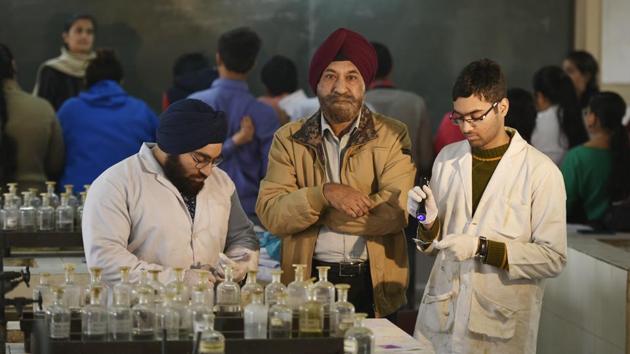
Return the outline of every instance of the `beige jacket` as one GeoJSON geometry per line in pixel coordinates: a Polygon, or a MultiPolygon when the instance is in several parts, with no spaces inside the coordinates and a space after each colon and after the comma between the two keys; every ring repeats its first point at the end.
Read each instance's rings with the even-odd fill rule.
{"type": "Polygon", "coordinates": [[[8,121],[6,127],[6,134],[15,141],[17,153],[17,167],[12,179],[19,183],[19,189],[24,190],[31,187],[39,188],[44,191],[44,181],[57,179],[63,170],[65,152],[61,127],[52,106],[45,100],[31,95],[23,91],[14,80],[4,80],[3,87],[7,105],[8,121]]]}
{"type": "MultiPolygon", "coordinates": [[[[415,330],[418,337],[423,336],[432,342],[437,353],[535,353],[538,328],[543,296],[545,279],[557,276],[566,264],[566,199],[563,179],[559,170],[549,158],[531,146],[515,130],[510,146],[501,160],[483,194],[474,215],[472,215],[472,157],[469,144],[465,141],[449,145],[440,152],[434,164],[431,185],[438,207],[441,224],[440,238],[450,234],[465,234],[473,236],[484,236],[490,240],[500,241],[506,243],[509,271],[483,264],[475,259],[459,262],[438,253],[420,307],[415,330]]],[[[426,252],[434,251],[431,246],[426,252]]]]}
{"type": "Polygon", "coordinates": [[[411,157],[409,136],[403,123],[372,112],[364,106],[359,127],[351,138],[342,163],[340,176],[342,182],[368,195],[374,204],[368,216],[352,218],[330,207],[323,194],[323,185],[325,181],[325,166],[319,111],[309,118],[289,123],[276,132],[270,153],[267,174],[261,184],[256,209],[262,223],[269,231],[283,238],[282,258],[283,282],[291,282],[295,276],[291,264],[302,263],[307,264],[307,275],[310,271],[312,258],[320,226],[325,225],[333,231],[366,237],[377,316],[384,316],[393,312],[406,303],[405,291],[408,281],[408,263],[405,236],[403,232],[407,219],[405,212],[406,192],[412,186],[415,170],[411,157]]]}

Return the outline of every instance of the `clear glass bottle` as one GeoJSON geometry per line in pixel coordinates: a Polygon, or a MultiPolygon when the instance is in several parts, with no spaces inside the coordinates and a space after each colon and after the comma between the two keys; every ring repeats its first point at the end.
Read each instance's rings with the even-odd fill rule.
{"type": "Polygon", "coordinates": [[[112,300],[114,304],[127,304],[127,308],[131,306],[132,296],[133,290],[133,286],[129,280],[130,267],[126,266],[119,267],[120,277],[120,281],[113,286],[112,292],[113,298],[112,300]]]}
{"type": "MultiPolygon", "coordinates": [[[[156,314],[156,319],[155,336],[157,340],[162,340],[164,330],[166,330],[166,340],[180,340],[180,321],[181,322],[179,309],[175,306],[176,302],[173,298],[167,295],[164,298],[161,306],[157,307],[156,314]]],[[[182,340],[188,339],[187,336],[181,338],[182,340]]]]}
{"type": "Polygon", "coordinates": [[[132,317],[130,305],[131,297],[131,285],[128,279],[130,267],[123,266],[125,267],[120,267],[121,277],[121,281],[114,286],[113,291],[113,300],[112,305],[108,309],[108,319],[110,340],[115,341],[128,341],[131,339],[132,323],[132,317]]]}
{"type": "Polygon", "coordinates": [[[56,227],[57,231],[64,232],[74,232],[74,209],[68,204],[69,202],[68,195],[64,193],[61,197],[61,204],[57,207],[55,216],[56,222],[56,227]]]}
{"type": "Polygon", "coordinates": [[[299,307],[299,328],[298,333],[300,337],[323,337],[324,319],[324,308],[322,304],[315,299],[315,294],[312,288],[309,288],[308,295],[308,301],[307,301],[299,307]]]}
{"type": "Polygon", "coordinates": [[[152,301],[153,293],[149,290],[145,289],[141,289],[137,295],[138,297],[138,303],[132,307],[132,340],[153,340],[155,336],[156,324],[156,313],[155,306],[152,301]]]}
{"type": "MultiPolygon", "coordinates": [[[[132,285],[132,306],[133,306],[139,303],[139,294],[145,291],[150,294],[150,303],[154,305],[155,299],[154,292],[153,288],[149,285],[149,281],[147,277],[147,271],[142,268],[138,281],[132,285]]],[[[160,302],[161,304],[161,299],[160,302]]]]}
{"type": "Polygon", "coordinates": [[[154,303],[158,306],[162,304],[162,301],[165,294],[165,286],[160,282],[159,277],[161,270],[155,269],[151,269],[147,272],[151,275],[147,283],[153,289],[154,293],[154,303]]]}
{"type": "Polygon", "coordinates": [[[202,333],[199,348],[199,354],[225,354],[225,337],[219,332],[214,329],[214,315],[210,314],[205,314],[204,317],[205,322],[204,329],[202,333]]]}
{"type": "Polygon", "coordinates": [[[309,283],[304,280],[304,273],[306,266],[305,264],[294,264],[293,266],[295,269],[295,276],[294,281],[287,286],[288,302],[289,307],[297,314],[299,310],[300,306],[306,302],[308,298],[308,293],[309,283]]]}
{"type": "Polygon", "coordinates": [[[213,284],[208,281],[210,274],[210,272],[206,270],[197,270],[198,277],[198,281],[195,285],[192,290],[193,296],[195,292],[201,293],[199,296],[203,297],[205,305],[212,308],[214,304],[214,288],[213,284]]]}
{"type": "Polygon", "coordinates": [[[36,231],[36,210],[31,204],[31,199],[32,197],[30,192],[23,192],[23,203],[19,210],[19,215],[18,230],[25,232],[31,232],[36,231]]]}
{"type": "Polygon", "coordinates": [[[172,297],[172,301],[171,306],[178,312],[179,318],[179,322],[178,326],[179,332],[179,339],[185,340],[189,338],[192,334],[192,318],[191,309],[188,297],[184,297],[183,293],[177,293],[172,297]]]}
{"type": "Polygon", "coordinates": [[[209,293],[209,288],[207,283],[208,273],[207,271],[199,271],[199,281],[193,288],[191,305],[190,310],[192,322],[192,331],[193,337],[197,332],[202,332],[206,323],[205,319],[205,315],[212,314],[212,307],[213,299],[208,295],[212,295],[214,293],[209,293]]]}
{"type": "Polygon", "coordinates": [[[50,204],[50,199],[49,195],[45,193],[41,193],[42,201],[42,205],[37,211],[37,231],[53,231],[55,228],[55,221],[54,217],[55,213],[54,208],[50,204]]]}
{"type": "Polygon", "coordinates": [[[240,292],[241,302],[241,308],[244,309],[248,304],[252,302],[252,297],[255,292],[260,291],[262,295],[264,292],[263,286],[257,283],[257,276],[258,270],[248,270],[247,275],[246,284],[242,287],[240,292]]]}
{"type": "Polygon", "coordinates": [[[82,219],[84,206],[87,195],[87,192],[80,192],[80,203],[76,210],[76,225],[79,230],[81,230],[82,226],[82,219]]]}
{"type": "Polygon", "coordinates": [[[267,338],[268,309],[266,305],[264,305],[263,298],[263,289],[255,289],[251,296],[251,302],[244,307],[244,339],[263,339],[267,338]]]}
{"type": "Polygon", "coordinates": [[[174,297],[175,295],[179,295],[183,298],[187,300],[190,298],[190,291],[188,286],[184,281],[184,275],[185,277],[184,268],[177,267],[173,269],[175,273],[175,280],[169,282],[166,286],[166,294],[170,297],[174,297]]]}
{"type": "Polygon", "coordinates": [[[4,206],[0,213],[1,216],[2,230],[7,231],[14,231],[18,229],[19,210],[15,204],[15,200],[11,193],[4,193],[4,206]]]}
{"type": "Polygon", "coordinates": [[[268,284],[265,288],[265,303],[270,307],[276,304],[279,296],[287,294],[287,288],[281,281],[281,276],[283,271],[279,269],[271,271],[272,277],[272,282],[268,284]]]}
{"type": "Polygon", "coordinates": [[[321,303],[324,307],[325,313],[329,313],[331,304],[334,303],[335,297],[335,288],[333,284],[328,281],[328,272],[331,268],[328,266],[318,266],[317,268],[319,275],[319,279],[313,286],[315,299],[321,303]]]}
{"type": "Polygon", "coordinates": [[[98,286],[93,286],[90,290],[90,301],[82,310],[81,314],[82,334],[82,340],[87,341],[105,341],[107,338],[107,331],[108,313],[105,305],[101,302],[102,296],[102,288],[98,286]]]}
{"type": "Polygon", "coordinates": [[[353,326],[355,309],[353,305],[349,302],[347,300],[350,285],[346,284],[337,284],[335,286],[337,290],[337,301],[331,305],[330,316],[330,330],[331,336],[339,337],[343,337],[347,329],[353,326]]]}
{"type": "Polygon", "coordinates": [[[66,184],[65,186],[64,184],[65,193],[68,197],[68,205],[72,207],[75,212],[77,210],[76,209],[79,205],[79,201],[75,194],[73,190],[74,186],[70,184],[66,184]]]}
{"type": "Polygon", "coordinates": [[[368,315],[364,313],[356,313],[354,316],[354,326],[347,330],[344,336],[344,353],[363,354],[373,354],[375,351],[375,338],[371,330],[363,326],[363,321],[368,315]]]}
{"type": "Polygon", "coordinates": [[[109,287],[102,280],[102,275],[103,269],[100,267],[92,267],[89,269],[90,273],[90,283],[86,287],[84,293],[84,298],[83,303],[88,305],[89,300],[92,295],[91,289],[95,287],[99,287],[101,289],[99,293],[101,297],[100,303],[107,307],[108,302],[109,292],[109,287]]]}
{"type": "Polygon", "coordinates": [[[70,336],[70,324],[71,314],[69,309],[65,306],[64,299],[64,292],[62,288],[54,287],[52,289],[54,300],[46,312],[46,316],[49,332],[49,337],[54,340],[67,340],[70,336]]]}
{"type": "Polygon", "coordinates": [[[13,201],[13,204],[19,209],[22,205],[22,200],[18,195],[18,183],[12,182],[14,183],[7,183],[7,186],[10,194],[13,201]]]}
{"type": "Polygon", "coordinates": [[[65,277],[65,281],[62,285],[65,306],[73,313],[80,313],[83,298],[82,295],[82,290],[79,285],[75,283],[74,279],[75,265],[71,263],[67,263],[64,265],[65,277]]]}
{"type": "Polygon", "coordinates": [[[60,199],[59,197],[55,192],[56,181],[46,181],[47,192],[46,193],[48,196],[50,202],[50,206],[54,208],[55,208],[60,205],[60,199]]]}
{"type": "Polygon", "coordinates": [[[215,312],[226,313],[238,313],[241,311],[240,302],[240,288],[238,284],[233,281],[233,269],[229,266],[225,266],[224,270],[225,280],[217,286],[215,312]]]}
{"type": "Polygon", "coordinates": [[[286,293],[281,293],[276,298],[276,303],[270,307],[268,316],[269,338],[292,338],[292,329],[293,311],[286,305],[287,295],[286,293]]]}
{"type": "Polygon", "coordinates": [[[29,191],[31,196],[29,204],[34,208],[36,209],[40,208],[42,204],[42,200],[38,197],[39,191],[37,188],[29,188],[28,192],[29,191]]]}
{"type": "Polygon", "coordinates": [[[42,301],[42,308],[40,309],[38,305],[34,303],[33,306],[34,312],[41,313],[46,312],[48,308],[51,304],[53,300],[53,296],[51,287],[49,283],[50,273],[46,272],[40,273],[39,284],[33,288],[32,297],[33,300],[37,301],[41,295],[42,301]]]}

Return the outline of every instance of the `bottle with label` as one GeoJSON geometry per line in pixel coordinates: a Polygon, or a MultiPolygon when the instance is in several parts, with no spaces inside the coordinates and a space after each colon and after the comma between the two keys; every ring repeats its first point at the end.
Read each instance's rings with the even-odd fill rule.
{"type": "Polygon", "coordinates": [[[4,206],[0,213],[2,230],[7,231],[13,231],[17,230],[18,226],[19,212],[18,208],[15,204],[15,200],[11,193],[4,193],[4,206]]]}
{"type": "Polygon", "coordinates": [[[300,306],[306,302],[308,298],[308,294],[309,282],[304,280],[304,273],[306,266],[305,264],[292,264],[295,269],[295,276],[294,281],[290,283],[287,287],[288,299],[288,306],[292,309],[296,315],[299,311],[300,306]]]}
{"type": "Polygon", "coordinates": [[[41,310],[35,302],[33,305],[34,312],[39,313],[45,313],[48,308],[52,303],[53,299],[53,295],[51,291],[51,287],[49,283],[50,273],[46,272],[40,273],[39,284],[33,288],[32,297],[33,301],[37,301],[41,295],[42,301],[42,307],[41,310]]]}
{"type": "Polygon", "coordinates": [[[318,269],[319,279],[313,286],[315,298],[318,301],[324,306],[325,313],[329,313],[330,307],[334,302],[335,296],[335,288],[333,284],[328,281],[328,272],[331,268],[328,266],[320,266],[316,267],[317,271],[318,269]]]}
{"type": "Polygon", "coordinates": [[[152,301],[153,294],[151,290],[143,289],[139,289],[141,290],[137,293],[138,303],[132,307],[132,340],[153,340],[155,336],[156,324],[156,315],[155,306],[152,301]]]}
{"type": "Polygon", "coordinates": [[[70,320],[71,316],[70,311],[65,305],[63,298],[64,298],[64,293],[62,288],[54,287],[53,286],[52,291],[54,298],[53,302],[46,311],[46,316],[49,332],[49,337],[54,340],[68,340],[70,336],[70,320]]]}
{"type": "Polygon", "coordinates": [[[68,204],[69,202],[68,195],[64,193],[61,197],[61,204],[57,207],[55,216],[56,220],[56,227],[57,231],[64,232],[74,232],[74,209],[68,204]]]}
{"type": "Polygon", "coordinates": [[[108,313],[106,307],[101,302],[102,297],[101,293],[103,289],[96,285],[90,288],[90,293],[89,302],[82,310],[81,316],[82,332],[82,340],[87,341],[105,341],[107,338],[107,329],[108,313]]]}
{"type": "Polygon", "coordinates": [[[247,275],[246,284],[242,287],[240,292],[241,294],[241,308],[245,308],[249,303],[251,303],[254,292],[260,291],[262,295],[263,292],[264,294],[264,290],[263,286],[257,283],[257,276],[258,270],[248,270],[247,275]]]}
{"type": "Polygon", "coordinates": [[[263,339],[267,338],[268,307],[263,303],[263,292],[262,288],[254,290],[251,297],[251,303],[245,306],[244,311],[244,339],[263,339]]]}
{"type": "Polygon", "coordinates": [[[344,354],[373,354],[375,351],[375,338],[371,330],[363,326],[363,321],[368,315],[364,313],[356,313],[355,316],[354,326],[347,330],[344,336],[344,354]]]}
{"type": "Polygon", "coordinates": [[[225,280],[217,286],[215,312],[230,314],[236,314],[241,312],[240,301],[240,288],[238,284],[233,281],[233,271],[231,266],[225,266],[224,270],[225,280]]]}
{"type": "Polygon", "coordinates": [[[55,227],[54,216],[55,212],[53,207],[50,204],[50,199],[48,194],[44,193],[41,194],[42,200],[42,205],[37,211],[37,231],[53,231],[55,227]]]}
{"type": "Polygon", "coordinates": [[[347,300],[350,285],[346,284],[337,284],[335,286],[337,290],[337,301],[331,306],[330,315],[330,328],[331,336],[338,337],[343,337],[347,329],[353,326],[355,309],[353,305],[349,302],[347,300]]]}
{"type": "Polygon", "coordinates": [[[225,354],[225,337],[219,332],[214,329],[214,315],[210,314],[206,314],[204,317],[205,322],[204,329],[202,333],[199,348],[199,354],[225,354]]]}
{"type": "Polygon", "coordinates": [[[283,272],[281,269],[276,269],[271,271],[272,277],[272,282],[268,284],[265,288],[265,304],[270,307],[276,304],[279,296],[287,294],[287,288],[281,281],[281,276],[283,272]]]}
{"type": "Polygon", "coordinates": [[[60,205],[60,200],[59,196],[55,193],[55,190],[56,182],[52,181],[47,181],[45,182],[46,186],[46,193],[48,196],[50,202],[50,206],[54,208],[55,208],[60,205]]]}
{"type": "Polygon", "coordinates": [[[213,298],[213,293],[212,288],[208,283],[209,272],[204,270],[198,270],[199,280],[197,284],[193,287],[191,305],[190,311],[192,319],[193,337],[199,332],[203,331],[203,327],[205,323],[204,315],[208,314],[212,314],[213,298]]]}
{"type": "Polygon", "coordinates": [[[74,280],[75,265],[71,263],[66,263],[64,266],[65,276],[65,280],[62,286],[65,306],[73,313],[79,314],[83,304],[82,289],[74,280]]]}
{"type": "Polygon", "coordinates": [[[324,319],[324,307],[320,302],[316,300],[314,290],[311,286],[307,291],[308,296],[308,300],[299,307],[299,331],[298,333],[300,337],[323,337],[324,319]]]}
{"type": "MultiPolygon", "coordinates": [[[[162,340],[164,331],[166,329],[166,340],[180,340],[180,314],[178,308],[174,307],[175,301],[172,297],[165,296],[161,306],[157,307],[156,314],[156,327],[155,336],[157,340],[162,340]]],[[[188,339],[186,336],[181,339],[188,339]]]]}
{"type": "Polygon", "coordinates": [[[101,295],[100,303],[107,307],[107,303],[108,305],[109,287],[102,280],[102,275],[103,269],[100,267],[92,267],[89,269],[90,273],[90,283],[86,287],[84,292],[85,296],[83,302],[84,304],[88,304],[89,300],[92,295],[91,289],[98,286],[101,290],[99,291],[100,297],[101,295]]]}
{"type": "Polygon", "coordinates": [[[286,304],[287,297],[286,293],[283,294],[279,294],[276,298],[276,303],[270,307],[268,319],[269,323],[269,338],[292,338],[292,326],[293,312],[286,304]]]}
{"type": "Polygon", "coordinates": [[[113,286],[113,303],[108,309],[108,317],[110,340],[115,341],[127,341],[131,340],[132,319],[130,306],[131,300],[131,286],[129,282],[129,267],[125,266],[120,267],[121,277],[121,281],[113,286]]]}
{"type": "Polygon", "coordinates": [[[31,204],[31,192],[23,192],[23,203],[19,210],[19,215],[18,230],[25,232],[31,232],[36,231],[36,210],[31,204]]]}

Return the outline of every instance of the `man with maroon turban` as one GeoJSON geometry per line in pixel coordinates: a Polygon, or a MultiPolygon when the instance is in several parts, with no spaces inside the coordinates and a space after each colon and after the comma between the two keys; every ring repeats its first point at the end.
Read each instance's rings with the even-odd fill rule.
{"type": "Polygon", "coordinates": [[[403,123],[370,111],[364,104],[365,89],[374,78],[377,67],[376,53],[371,44],[360,34],[341,28],[332,33],[317,50],[312,59],[309,71],[309,83],[320,101],[321,109],[313,115],[287,124],[276,132],[270,152],[267,174],[261,183],[256,210],[261,221],[268,231],[283,238],[282,255],[283,282],[291,282],[294,276],[293,264],[306,264],[307,274],[316,274],[315,267],[330,266],[328,280],[334,283],[348,283],[351,287],[348,300],[354,304],[357,312],[363,312],[380,317],[391,315],[406,303],[405,293],[408,277],[408,263],[405,237],[403,231],[407,221],[405,213],[406,193],[414,181],[415,171],[411,156],[410,138],[403,123]]]}

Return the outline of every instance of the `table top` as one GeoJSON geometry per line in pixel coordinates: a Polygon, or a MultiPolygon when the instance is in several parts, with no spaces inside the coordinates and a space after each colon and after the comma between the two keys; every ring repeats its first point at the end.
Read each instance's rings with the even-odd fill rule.
{"type": "Polygon", "coordinates": [[[364,324],[367,328],[371,329],[375,336],[376,348],[375,353],[382,354],[389,353],[404,354],[419,353],[424,354],[435,353],[431,344],[427,339],[423,338],[419,340],[411,336],[395,325],[388,320],[380,318],[381,319],[368,319],[364,320],[364,324]]]}

